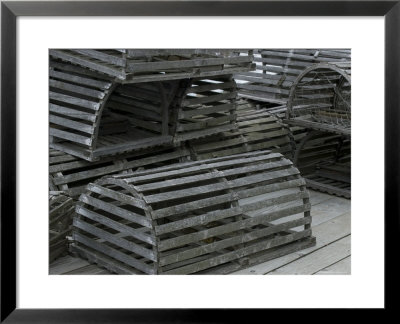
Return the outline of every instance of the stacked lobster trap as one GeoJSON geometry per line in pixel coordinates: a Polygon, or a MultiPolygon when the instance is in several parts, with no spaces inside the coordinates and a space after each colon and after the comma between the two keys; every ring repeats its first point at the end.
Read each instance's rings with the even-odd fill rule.
{"type": "Polygon", "coordinates": [[[94,50],[50,50],[50,147],[92,162],[100,160],[104,157],[165,145],[177,146],[184,141],[217,133],[222,130],[229,130],[234,128],[236,88],[231,73],[253,69],[252,56],[233,54],[227,51],[215,52],[189,50],[177,51],[142,50],[137,52],[129,50],[114,51],[94,50]]]}
{"type": "Polygon", "coordinates": [[[256,109],[260,111],[269,112],[287,125],[293,151],[289,157],[300,170],[310,188],[348,198],[351,196],[351,165],[350,161],[351,137],[351,50],[337,49],[330,50],[320,49],[262,49],[253,51],[256,64],[256,70],[235,75],[240,96],[256,109]]]}
{"type": "MultiPolygon", "coordinates": [[[[304,132],[294,134],[293,129],[305,130],[304,126],[285,123],[279,114],[259,107],[254,101],[237,98],[239,87],[233,76],[250,74],[255,68],[253,50],[223,49],[122,50],[50,50],[50,173],[49,186],[51,195],[61,194],[76,206],[73,216],[73,227],[68,231],[70,251],[115,273],[136,274],[155,274],[228,273],[243,267],[284,255],[315,244],[315,240],[311,235],[311,208],[305,180],[291,160],[297,153],[295,144],[305,137],[304,132]]],[[[342,145],[341,162],[346,160],[346,142],[342,145]]],[[[341,86],[347,92],[348,83],[341,86]]]]}
{"type": "Polygon", "coordinates": [[[301,73],[292,86],[287,107],[286,122],[289,124],[303,127],[309,130],[308,134],[302,139],[295,151],[294,162],[300,169],[307,180],[309,186],[316,189],[348,198],[351,194],[351,165],[350,161],[351,141],[351,71],[350,62],[329,64],[321,63],[311,66],[301,73]]]}

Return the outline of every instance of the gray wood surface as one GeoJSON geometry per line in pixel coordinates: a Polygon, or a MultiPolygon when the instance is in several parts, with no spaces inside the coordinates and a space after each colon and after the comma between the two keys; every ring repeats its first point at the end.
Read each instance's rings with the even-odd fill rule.
{"type": "Polygon", "coordinates": [[[347,256],[347,257],[323,269],[322,269],[315,273],[317,275],[345,275],[350,274],[351,268],[351,256],[347,256]]]}

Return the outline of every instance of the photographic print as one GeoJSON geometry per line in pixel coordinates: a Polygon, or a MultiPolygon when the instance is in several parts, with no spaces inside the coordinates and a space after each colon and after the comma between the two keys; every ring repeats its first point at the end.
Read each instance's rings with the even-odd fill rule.
{"type": "Polygon", "coordinates": [[[239,275],[266,274],[349,275],[351,271],[351,49],[203,49],[49,49],[49,275],[172,274],[233,274],[239,275]]]}

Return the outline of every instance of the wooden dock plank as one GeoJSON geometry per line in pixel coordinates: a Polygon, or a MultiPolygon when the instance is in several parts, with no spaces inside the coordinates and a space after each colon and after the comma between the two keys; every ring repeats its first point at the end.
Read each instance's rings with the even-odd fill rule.
{"type": "Polygon", "coordinates": [[[314,274],[319,275],[346,275],[351,273],[351,256],[348,256],[332,265],[321,270],[314,274]]]}
{"type": "Polygon", "coordinates": [[[332,199],[333,196],[328,194],[312,190],[308,189],[308,190],[310,193],[310,201],[312,205],[313,206],[314,206],[330,199],[332,199]]]}
{"type": "Polygon", "coordinates": [[[109,271],[94,264],[90,264],[90,265],[80,268],[67,272],[66,272],[62,274],[71,275],[75,275],[73,274],[80,275],[94,275],[113,274],[109,272],[109,271]]]}
{"type": "Polygon", "coordinates": [[[324,215],[324,218],[327,219],[331,216],[329,215],[334,215],[338,216],[345,213],[350,211],[351,207],[351,201],[347,199],[339,197],[332,197],[331,195],[332,198],[321,203],[312,206],[312,216],[316,218],[322,216],[320,215],[324,215]]]}
{"type": "Polygon", "coordinates": [[[60,258],[50,265],[49,274],[52,275],[56,275],[63,274],[67,272],[75,270],[89,265],[89,262],[85,260],[68,255],[60,258]]]}
{"type": "Polygon", "coordinates": [[[350,244],[351,240],[351,234],[326,246],[307,255],[284,266],[274,270],[268,273],[268,275],[282,275],[286,274],[295,275],[310,275],[314,274],[323,269],[328,267],[349,256],[350,256],[351,252],[350,244]]]}

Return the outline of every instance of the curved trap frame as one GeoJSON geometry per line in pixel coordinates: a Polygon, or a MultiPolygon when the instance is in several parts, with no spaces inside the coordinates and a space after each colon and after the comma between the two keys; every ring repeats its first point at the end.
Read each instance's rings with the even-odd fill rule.
{"type": "Polygon", "coordinates": [[[287,108],[286,122],[290,124],[304,127],[310,129],[331,132],[342,135],[351,135],[351,70],[350,63],[331,64],[321,63],[309,67],[300,74],[291,87],[287,108]]]}
{"type": "Polygon", "coordinates": [[[248,265],[268,260],[315,244],[310,227],[311,220],[309,196],[298,170],[280,154],[262,151],[195,162],[189,162],[156,169],[103,178],[88,186],[88,191],[80,196],[74,224],[72,251],[117,273],[174,274],[209,273],[226,273],[248,265]]]}
{"type": "Polygon", "coordinates": [[[291,87],[298,76],[308,67],[317,63],[338,62],[350,62],[351,58],[351,51],[344,49],[255,49],[253,52],[257,70],[253,71],[235,74],[239,90],[239,96],[261,102],[266,102],[283,105],[287,104],[291,87]]]}

